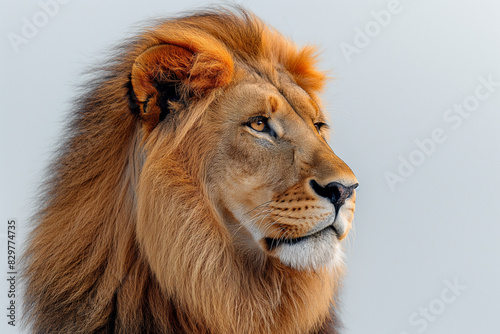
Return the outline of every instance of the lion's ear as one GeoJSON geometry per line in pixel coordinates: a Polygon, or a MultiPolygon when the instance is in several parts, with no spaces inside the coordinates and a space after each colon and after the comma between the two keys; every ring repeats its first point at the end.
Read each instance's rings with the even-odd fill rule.
{"type": "Polygon", "coordinates": [[[212,89],[226,85],[231,80],[233,69],[232,59],[226,54],[208,52],[203,50],[193,51],[181,46],[169,44],[161,44],[149,48],[137,57],[133,65],[131,75],[131,83],[136,102],[139,106],[140,115],[144,122],[147,130],[151,131],[169,112],[169,103],[191,96],[201,98],[212,89]]]}

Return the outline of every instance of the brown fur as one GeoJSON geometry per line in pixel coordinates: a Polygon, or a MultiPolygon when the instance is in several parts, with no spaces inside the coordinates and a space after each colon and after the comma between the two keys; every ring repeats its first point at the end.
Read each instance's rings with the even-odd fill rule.
{"type": "Polygon", "coordinates": [[[272,201],[274,219],[278,222],[281,209],[300,208],[304,215],[294,214],[285,217],[281,229],[293,238],[301,235],[314,225],[313,215],[304,212],[323,205],[304,185],[311,175],[319,179],[335,175],[335,179],[355,180],[349,168],[334,155],[310,122],[299,125],[298,116],[287,124],[284,117],[295,108],[302,118],[322,119],[315,94],[323,87],[325,76],[315,68],[314,50],[309,47],[299,50],[290,42],[245,11],[232,12],[221,9],[163,21],[124,47],[81,99],[68,131],[68,138],[52,168],[25,258],[25,299],[26,321],[36,333],[337,333],[338,325],[335,314],[335,298],[342,267],[298,270],[285,265],[270,251],[261,251],[258,243],[250,242],[249,232],[241,226],[231,205],[251,208],[260,203],[272,201]],[[257,134],[240,124],[244,109],[258,102],[248,97],[265,84],[274,89],[252,112],[270,109],[277,119],[281,116],[288,133],[301,130],[304,150],[296,150],[295,157],[285,146],[271,156],[263,146],[254,146],[257,134]],[[164,93],[157,83],[171,84],[179,100],[164,102],[164,93]],[[256,186],[247,191],[239,182],[256,186]],[[234,137],[226,124],[234,124],[234,137]]]}

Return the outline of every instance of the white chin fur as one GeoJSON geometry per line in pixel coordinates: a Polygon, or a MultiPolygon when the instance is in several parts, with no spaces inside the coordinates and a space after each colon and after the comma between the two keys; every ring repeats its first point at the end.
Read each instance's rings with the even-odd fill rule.
{"type": "Polygon", "coordinates": [[[282,263],[292,268],[299,270],[317,270],[323,267],[333,269],[342,264],[343,262],[343,252],[339,241],[333,231],[325,231],[325,232],[313,237],[305,239],[293,245],[283,244],[276,250],[275,256],[279,258],[282,263]]]}

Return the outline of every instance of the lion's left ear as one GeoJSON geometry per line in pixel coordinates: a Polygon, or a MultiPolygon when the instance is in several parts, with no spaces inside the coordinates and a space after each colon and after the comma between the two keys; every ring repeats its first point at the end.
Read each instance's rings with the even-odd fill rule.
{"type": "Polygon", "coordinates": [[[231,56],[224,50],[195,50],[191,50],[183,46],[171,44],[160,44],[148,48],[137,57],[133,65],[131,75],[131,83],[136,102],[139,106],[140,116],[143,120],[146,129],[149,133],[169,112],[169,103],[181,100],[191,96],[202,97],[212,89],[223,86],[229,83],[232,77],[233,69],[233,62],[231,56]]]}

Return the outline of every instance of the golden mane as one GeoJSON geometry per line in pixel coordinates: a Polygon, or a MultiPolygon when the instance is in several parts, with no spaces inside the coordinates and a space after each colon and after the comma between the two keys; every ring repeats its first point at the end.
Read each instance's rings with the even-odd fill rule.
{"type": "Polygon", "coordinates": [[[292,75],[296,83],[312,96],[323,87],[325,75],[316,69],[315,51],[310,46],[300,49],[245,10],[216,9],[162,21],[122,47],[114,58],[98,72],[97,77],[78,101],[66,134],[66,139],[51,167],[24,261],[25,292],[24,297],[25,322],[36,333],[301,333],[337,333],[338,324],[335,314],[335,302],[327,291],[338,291],[338,274],[325,269],[315,272],[293,270],[270,260],[259,262],[258,269],[233,251],[230,235],[219,216],[213,209],[210,192],[204,183],[203,171],[208,168],[204,151],[215,135],[207,132],[205,137],[189,135],[199,125],[197,121],[210,104],[224,97],[222,88],[239,78],[234,65],[249,67],[264,76],[272,76],[274,68],[282,68],[292,75]],[[189,102],[170,105],[183,116],[172,120],[172,125],[161,129],[154,128],[166,116],[157,110],[146,111],[148,80],[160,76],[179,79],[184,75],[186,79],[174,89],[189,102]],[[175,45],[193,54],[188,65],[181,61],[183,50],[169,69],[156,68],[155,73],[147,71],[160,60],[147,53],[158,45],[175,45]],[[146,157],[159,141],[168,143],[162,161],[150,161],[146,157]],[[139,177],[154,177],[152,188],[144,189],[139,184],[139,177]],[[172,230],[167,232],[159,222],[168,215],[172,230]],[[143,168],[157,171],[157,175],[141,176],[143,168]],[[331,305],[331,315],[322,314],[324,304],[331,305]],[[151,200],[137,201],[146,194],[151,200]],[[138,219],[149,223],[137,226],[138,219]],[[182,69],[190,65],[188,76],[182,69]],[[157,254],[155,259],[144,254],[157,254]],[[132,92],[132,84],[139,88],[132,92]]]}

